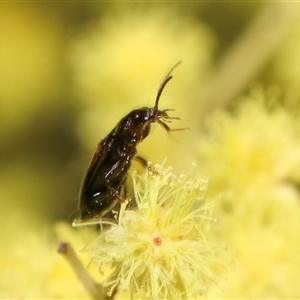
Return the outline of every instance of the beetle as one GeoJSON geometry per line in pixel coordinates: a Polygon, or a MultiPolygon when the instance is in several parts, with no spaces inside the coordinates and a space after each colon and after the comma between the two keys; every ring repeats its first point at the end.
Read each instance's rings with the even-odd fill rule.
{"type": "Polygon", "coordinates": [[[132,111],[122,118],[111,132],[99,142],[89,164],[87,172],[80,189],[79,198],[79,202],[80,220],[75,220],[75,223],[84,221],[99,220],[111,210],[112,210],[117,203],[124,201],[124,194],[126,191],[126,181],[132,158],[138,161],[144,166],[148,167],[147,161],[143,158],[137,155],[137,145],[147,137],[150,132],[152,123],[158,123],[169,133],[172,129],[165,123],[178,118],[167,115],[169,111],[173,111],[173,109],[158,110],[158,106],[160,97],[166,85],[172,78],[171,73],[181,62],[177,62],[168,73],[158,90],[155,102],[154,107],[143,107],[132,111]]]}

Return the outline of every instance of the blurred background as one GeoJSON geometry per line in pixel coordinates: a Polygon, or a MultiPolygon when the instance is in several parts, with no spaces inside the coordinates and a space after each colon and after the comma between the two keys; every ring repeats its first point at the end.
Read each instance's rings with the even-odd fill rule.
{"type": "MultiPolygon", "coordinates": [[[[78,190],[97,142],[112,129],[121,117],[133,109],[143,106],[153,105],[157,90],[162,80],[172,65],[182,59],[183,63],[174,73],[175,77],[162,96],[161,108],[174,107],[183,121],[177,127],[191,127],[191,121],[189,105],[203,89],[203,80],[235,41],[264,5],[260,3],[221,3],[215,4],[203,3],[175,4],[111,3],[1,3],[0,17],[0,69],[1,169],[1,214],[10,215],[21,208],[50,221],[63,219],[72,220],[70,213],[76,209],[78,190]]],[[[191,111],[197,115],[207,99],[198,99],[191,111]]],[[[174,137],[182,147],[180,139],[186,133],[174,137]]]]}
{"type": "MultiPolygon", "coordinates": [[[[155,163],[167,156],[169,164],[180,171],[199,159],[198,142],[201,136],[207,134],[207,121],[214,112],[223,109],[230,112],[241,97],[258,85],[270,87],[273,94],[285,94],[284,98],[294,105],[291,111],[295,112],[298,108],[300,68],[299,56],[300,46],[300,26],[299,3],[235,2],[161,3],[121,2],[115,3],[93,2],[10,2],[0,3],[0,206],[0,217],[4,227],[0,231],[3,237],[14,235],[13,228],[9,229],[6,224],[14,223],[16,231],[26,223],[50,225],[58,221],[72,222],[77,215],[77,205],[79,188],[91,156],[99,140],[110,132],[120,119],[133,109],[144,106],[153,106],[157,91],[164,77],[172,66],[179,61],[184,61],[173,73],[174,77],[167,85],[161,97],[160,108],[175,108],[174,115],[182,119],[171,124],[172,128],[191,128],[185,131],[173,132],[170,136],[159,126],[154,126],[151,136],[139,146],[139,154],[155,163]]],[[[210,177],[219,170],[203,169],[203,175],[210,177]]]]}

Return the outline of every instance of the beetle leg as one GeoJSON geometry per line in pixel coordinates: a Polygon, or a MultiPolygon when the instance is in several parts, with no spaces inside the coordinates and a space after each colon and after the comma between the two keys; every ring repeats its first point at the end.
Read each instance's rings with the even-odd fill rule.
{"type": "Polygon", "coordinates": [[[175,128],[170,128],[167,124],[160,120],[156,122],[159,123],[167,132],[174,131],[178,131],[189,130],[191,129],[187,127],[185,128],[177,128],[173,129],[175,128]]]}
{"type": "Polygon", "coordinates": [[[106,185],[109,190],[112,194],[114,196],[122,203],[125,202],[126,198],[124,196],[124,192],[122,192],[123,188],[122,187],[120,191],[119,191],[111,186],[109,182],[106,182],[106,185]]]}
{"type": "Polygon", "coordinates": [[[150,164],[149,164],[147,160],[140,156],[135,156],[134,159],[138,161],[143,167],[147,168],[149,172],[151,172],[156,175],[160,175],[160,173],[152,169],[150,164]]]}
{"type": "Polygon", "coordinates": [[[134,156],[134,159],[140,163],[141,165],[149,170],[150,170],[150,167],[147,160],[140,156],[134,156]]]}
{"type": "Polygon", "coordinates": [[[156,122],[159,124],[168,132],[172,131],[173,129],[170,128],[167,124],[160,120],[156,122]]]}

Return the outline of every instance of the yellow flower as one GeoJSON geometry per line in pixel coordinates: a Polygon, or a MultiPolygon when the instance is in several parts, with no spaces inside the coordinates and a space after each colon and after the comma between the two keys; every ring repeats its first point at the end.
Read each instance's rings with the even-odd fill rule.
{"type": "Polygon", "coordinates": [[[154,173],[147,171],[143,176],[133,172],[133,182],[134,196],[137,206],[136,210],[127,209],[120,213],[118,224],[109,223],[110,227],[100,235],[96,241],[96,246],[87,251],[92,251],[92,259],[100,266],[100,270],[108,265],[113,268],[113,272],[102,285],[111,287],[109,293],[111,295],[116,289],[130,293],[131,297],[140,298],[145,297],[153,299],[194,299],[204,294],[209,283],[218,283],[218,273],[222,267],[225,260],[223,256],[224,248],[213,244],[210,239],[208,230],[213,219],[211,215],[212,209],[212,202],[205,201],[205,194],[208,181],[195,176],[195,165],[188,172],[177,177],[171,172],[171,168],[165,168],[156,164],[154,173]]]}
{"type": "Polygon", "coordinates": [[[232,113],[221,111],[208,120],[207,136],[199,142],[199,148],[202,172],[211,176],[209,193],[215,195],[222,194],[220,200],[215,202],[215,210],[218,215],[220,234],[234,252],[239,262],[238,267],[230,269],[230,278],[224,294],[210,288],[209,293],[210,298],[274,298],[278,299],[287,298],[299,298],[300,238],[299,221],[300,217],[299,204],[299,192],[296,185],[300,182],[300,159],[299,122],[297,110],[291,111],[286,99],[278,99],[278,89],[273,87],[265,90],[258,88],[254,89],[249,97],[239,104],[232,113]]]}
{"type": "Polygon", "coordinates": [[[233,114],[222,111],[214,115],[209,121],[208,135],[199,141],[199,149],[202,171],[209,176],[211,175],[210,190],[215,195],[222,194],[222,199],[217,203],[221,205],[216,205],[216,209],[230,214],[243,223],[251,221],[249,216],[253,216],[253,220],[259,224],[264,220],[269,220],[271,216],[271,207],[277,203],[287,205],[297,205],[298,199],[296,190],[292,183],[297,183],[300,179],[300,144],[298,139],[299,131],[297,118],[282,106],[276,104],[275,89],[265,89],[257,88],[252,91],[252,95],[236,108],[233,114]]]}

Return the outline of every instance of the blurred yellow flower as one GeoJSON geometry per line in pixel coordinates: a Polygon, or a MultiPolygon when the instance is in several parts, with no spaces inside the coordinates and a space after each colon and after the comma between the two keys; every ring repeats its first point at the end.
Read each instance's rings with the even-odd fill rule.
{"type": "Polygon", "coordinates": [[[136,210],[127,209],[120,213],[118,224],[109,223],[110,228],[102,233],[95,241],[95,246],[85,250],[92,252],[92,258],[100,267],[101,271],[103,267],[112,266],[113,272],[102,285],[111,287],[110,295],[117,289],[128,292],[133,298],[170,299],[194,299],[203,296],[210,282],[217,283],[219,274],[226,260],[224,255],[225,251],[224,247],[214,245],[210,238],[208,231],[210,224],[214,220],[211,215],[212,211],[212,202],[206,201],[205,196],[207,180],[199,179],[195,174],[195,166],[186,173],[176,177],[170,169],[156,164],[154,174],[148,171],[142,175],[132,174],[134,195],[137,206],[136,210]]]}
{"type": "Polygon", "coordinates": [[[298,138],[299,132],[299,122],[296,117],[283,107],[275,104],[278,100],[274,99],[275,95],[274,89],[264,90],[257,87],[247,99],[243,99],[232,114],[221,110],[208,120],[208,134],[199,140],[199,151],[202,169],[203,173],[211,177],[210,184],[210,191],[218,195],[222,194],[221,205],[223,212],[229,212],[242,220],[249,222],[249,212],[248,205],[257,213],[255,217],[260,223],[259,216],[265,217],[257,211],[263,207],[266,213],[270,211],[269,201],[284,201],[286,206],[291,202],[297,202],[297,191],[293,183],[300,182],[300,143],[298,138]],[[254,200],[258,198],[263,200],[254,200]],[[247,219],[243,218],[247,215],[247,219]]]}
{"type": "Polygon", "coordinates": [[[253,90],[250,96],[242,100],[232,112],[219,111],[208,120],[207,135],[199,140],[199,149],[202,173],[211,177],[209,193],[214,196],[221,195],[219,201],[215,201],[215,210],[218,216],[219,229],[219,235],[228,242],[229,247],[234,251],[239,262],[237,267],[231,269],[229,275],[230,279],[224,293],[210,289],[209,297],[214,298],[299,298],[300,236],[300,211],[299,207],[300,199],[298,187],[300,180],[300,151],[299,130],[299,118],[296,113],[290,111],[279,98],[278,89],[274,88],[263,89],[259,87],[253,90]]]}

